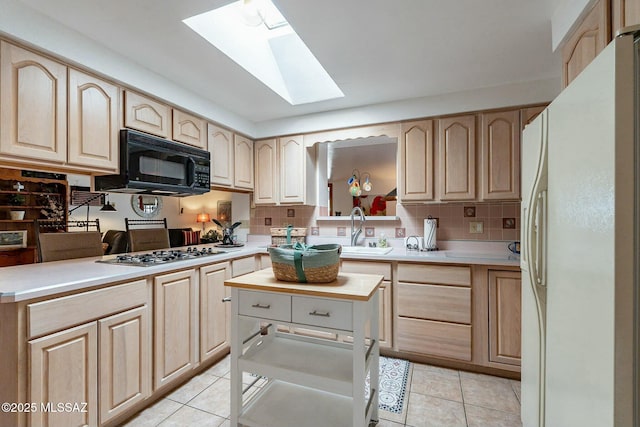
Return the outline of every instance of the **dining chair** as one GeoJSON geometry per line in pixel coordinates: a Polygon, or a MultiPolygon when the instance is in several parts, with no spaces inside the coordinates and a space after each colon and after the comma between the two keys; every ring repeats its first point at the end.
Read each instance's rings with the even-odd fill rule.
{"type": "Polygon", "coordinates": [[[103,244],[106,244],[105,255],[125,253],[128,252],[128,245],[129,245],[127,232],[122,230],[107,230],[103,236],[102,240],[103,244]]]}
{"type": "Polygon", "coordinates": [[[170,242],[166,218],[162,219],[133,219],[125,218],[125,226],[129,240],[129,251],[133,252],[149,250],[166,249],[170,248],[170,242]],[[144,227],[142,228],[131,228],[133,227],[144,227]]]}
{"type": "Polygon", "coordinates": [[[40,262],[45,262],[86,257],[95,257],[103,255],[103,247],[100,232],[94,231],[64,232],[52,232],[46,233],[40,232],[39,227],[36,227],[38,256],[40,262]]]}

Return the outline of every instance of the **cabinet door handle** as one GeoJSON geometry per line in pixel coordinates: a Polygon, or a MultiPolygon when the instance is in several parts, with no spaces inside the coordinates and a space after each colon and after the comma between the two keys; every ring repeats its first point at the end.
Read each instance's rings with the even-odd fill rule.
{"type": "Polygon", "coordinates": [[[231,297],[224,297],[222,300],[222,302],[229,302],[231,301],[231,297]]]}
{"type": "Polygon", "coordinates": [[[309,315],[316,316],[326,317],[330,317],[330,312],[318,312],[317,310],[313,310],[315,311],[309,312],[309,315]]]}
{"type": "Polygon", "coordinates": [[[270,304],[264,305],[259,304],[261,303],[257,303],[250,306],[253,308],[266,309],[270,309],[270,304]]]}

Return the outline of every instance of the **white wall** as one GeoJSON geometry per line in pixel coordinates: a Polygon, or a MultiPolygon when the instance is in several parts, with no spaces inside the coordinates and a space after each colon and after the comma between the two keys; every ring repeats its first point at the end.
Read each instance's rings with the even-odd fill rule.
{"type": "Polygon", "coordinates": [[[261,137],[312,132],[323,130],[397,121],[410,119],[513,106],[550,102],[560,93],[562,81],[558,78],[529,82],[511,83],[496,87],[418,98],[354,108],[326,112],[292,118],[260,122],[256,123],[256,136],[261,137]]]}
{"type": "MultiPolygon", "coordinates": [[[[249,204],[249,194],[220,191],[211,191],[202,195],[196,195],[182,198],[174,197],[161,197],[163,205],[160,212],[156,218],[167,218],[168,228],[183,228],[190,227],[195,230],[202,230],[202,223],[195,222],[198,213],[209,213],[212,218],[216,218],[218,201],[232,201],[232,221],[242,221],[242,225],[236,229],[240,241],[245,241],[248,233],[250,217],[249,204]]],[[[89,219],[99,218],[102,232],[110,229],[125,230],[124,218],[140,219],[131,206],[132,195],[120,193],[107,193],[109,202],[115,205],[117,212],[100,212],[101,206],[90,206],[89,219]]],[[[88,176],[68,174],[67,178],[70,186],[78,186],[89,187],[92,179],[88,176]]],[[[70,220],[86,220],[86,207],[81,207],[70,215],[70,220]]],[[[217,227],[213,222],[205,223],[205,230],[217,227]]]]}
{"type": "Polygon", "coordinates": [[[580,18],[592,7],[596,0],[562,0],[558,5],[552,17],[552,48],[554,51],[559,48],[580,18]]]}

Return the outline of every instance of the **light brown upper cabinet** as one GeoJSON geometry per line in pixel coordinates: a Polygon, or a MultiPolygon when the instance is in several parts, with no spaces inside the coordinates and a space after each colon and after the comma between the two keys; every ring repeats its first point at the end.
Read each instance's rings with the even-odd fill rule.
{"type": "Polygon", "coordinates": [[[258,205],[272,205],[278,203],[278,170],[277,161],[278,155],[276,138],[256,141],[254,146],[255,168],[254,204],[258,205]]]}
{"type": "Polygon", "coordinates": [[[125,91],[125,126],[131,128],[150,133],[165,138],[169,138],[171,130],[171,108],[166,105],[147,97],[131,91],[125,91]]]}
{"type": "Polygon", "coordinates": [[[440,199],[444,201],[465,200],[473,200],[476,196],[475,188],[476,184],[475,176],[476,172],[476,115],[448,117],[439,119],[439,127],[438,156],[440,199]]]}
{"type": "Polygon", "coordinates": [[[0,154],[12,157],[41,160],[45,163],[64,163],[67,159],[67,66],[8,43],[1,40],[0,45],[0,154]]]}
{"type": "Polygon", "coordinates": [[[3,41],[0,44],[0,155],[7,160],[25,165],[62,167],[72,170],[87,170],[91,172],[115,172],[118,168],[118,133],[121,123],[119,119],[120,103],[120,89],[112,84],[74,69],[68,69],[65,65],[3,41]]]}
{"type": "Polygon", "coordinates": [[[234,187],[243,189],[252,190],[254,189],[254,142],[248,138],[235,134],[234,139],[234,187]]]}
{"type": "Polygon", "coordinates": [[[612,37],[614,37],[619,30],[626,27],[640,24],[640,0],[612,0],[612,37]]]}
{"type": "Polygon", "coordinates": [[[521,109],[520,112],[521,123],[520,128],[522,130],[536,118],[547,106],[535,106],[533,107],[529,107],[521,109]]]}
{"type": "Polygon", "coordinates": [[[604,49],[610,40],[610,9],[609,0],[598,0],[591,10],[585,17],[568,39],[562,48],[563,68],[563,87],[568,86],[571,81],[604,49]]]}
{"type": "Polygon", "coordinates": [[[399,185],[399,197],[401,201],[435,201],[434,170],[435,163],[434,152],[433,120],[422,120],[402,123],[399,141],[400,180],[399,185]]]}
{"type": "Polygon", "coordinates": [[[315,189],[314,171],[315,149],[306,149],[302,135],[255,141],[255,182],[254,201],[255,205],[280,204],[306,204],[314,201],[315,189]]]}
{"type": "Polygon", "coordinates": [[[519,109],[501,112],[485,113],[481,114],[482,138],[481,177],[481,200],[518,200],[520,195],[520,118],[519,109]]]}
{"type": "Polygon", "coordinates": [[[118,167],[119,138],[120,120],[119,122],[120,88],[110,83],[74,69],[69,69],[69,123],[68,160],[70,164],[111,171],[117,171],[118,167]]]}
{"type": "Polygon", "coordinates": [[[280,203],[304,203],[305,169],[305,149],[302,135],[294,136],[279,138],[280,179],[280,203]]]}
{"type": "Polygon", "coordinates": [[[173,109],[173,114],[172,139],[176,141],[181,142],[203,149],[207,149],[207,124],[205,120],[177,109],[173,109]]]}
{"type": "Polygon", "coordinates": [[[231,187],[234,182],[234,144],[233,133],[229,130],[208,123],[208,149],[211,154],[211,169],[210,176],[211,184],[220,186],[231,187]]]}
{"type": "Polygon", "coordinates": [[[209,123],[208,130],[209,151],[211,154],[211,185],[246,190],[253,190],[254,183],[253,172],[254,153],[253,146],[253,141],[240,135],[235,135],[231,131],[209,123]]]}

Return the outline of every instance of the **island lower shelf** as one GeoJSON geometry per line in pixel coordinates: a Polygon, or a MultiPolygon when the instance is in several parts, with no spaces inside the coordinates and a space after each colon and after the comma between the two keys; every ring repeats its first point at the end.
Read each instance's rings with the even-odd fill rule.
{"type": "MultiPolygon", "coordinates": [[[[250,427],[301,427],[351,426],[354,403],[352,398],[322,391],[312,388],[286,382],[274,380],[262,387],[255,395],[250,398],[238,420],[242,425],[250,427]]],[[[369,397],[367,405],[366,418],[371,419],[372,397],[369,397]]]]}
{"type": "MultiPolygon", "coordinates": [[[[349,344],[340,343],[294,335],[286,333],[276,333],[273,337],[267,336],[255,342],[245,354],[238,359],[238,366],[243,371],[270,378],[276,378],[293,384],[304,385],[324,391],[349,397],[353,396],[353,353],[349,344]]],[[[373,351],[366,351],[369,357],[365,357],[365,371],[368,370],[373,351]]],[[[371,346],[378,346],[375,342],[371,346]]]]}

